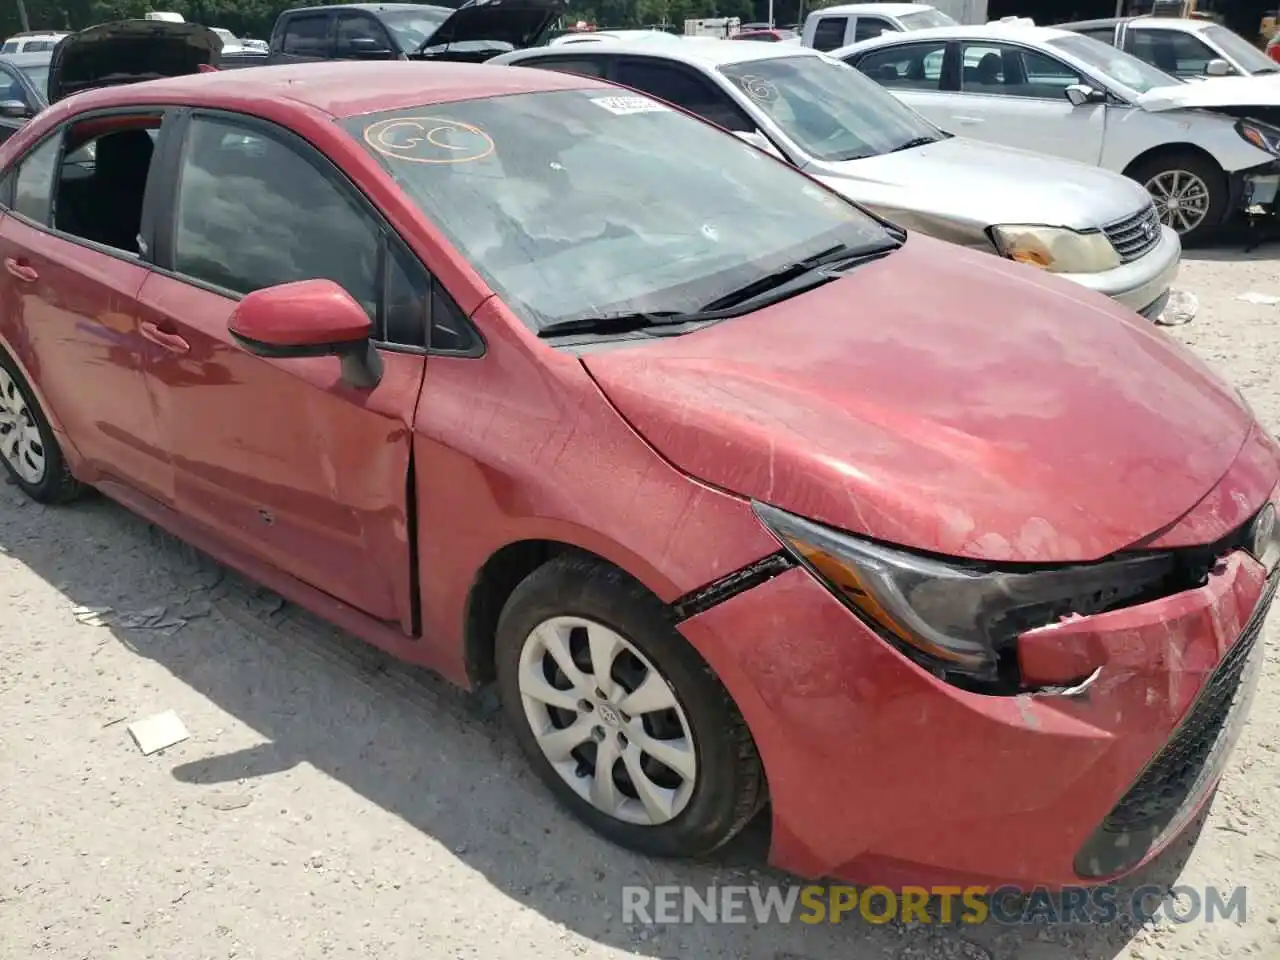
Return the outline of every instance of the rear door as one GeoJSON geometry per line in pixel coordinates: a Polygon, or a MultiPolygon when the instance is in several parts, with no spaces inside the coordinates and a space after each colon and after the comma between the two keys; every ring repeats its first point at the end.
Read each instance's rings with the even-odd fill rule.
{"type": "Polygon", "coordinates": [[[140,318],[170,338],[171,352],[153,355],[149,368],[162,435],[173,458],[177,507],[249,558],[277,568],[381,620],[411,628],[407,487],[413,418],[425,371],[432,281],[359,192],[314,148],[281,128],[238,115],[196,111],[190,117],[181,148],[165,160],[174,173],[171,213],[157,229],[157,269],[140,291],[140,318]],[[331,279],[343,286],[371,314],[384,367],[383,379],[371,392],[343,382],[337,358],[266,359],[244,352],[231,338],[227,324],[242,294],[282,283],[314,278],[331,279]]]}
{"type": "Polygon", "coordinates": [[[172,472],[160,435],[142,367],[153,347],[138,324],[136,295],[149,274],[144,209],[155,197],[149,184],[154,143],[166,115],[159,109],[80,116],[27,151],[6,174],[3,186],[5,213],[0,223],[0,327],[6,343],[24,366],[81,459],[85,479],[118,481],[164,504],[172,504],[172,472]]]}

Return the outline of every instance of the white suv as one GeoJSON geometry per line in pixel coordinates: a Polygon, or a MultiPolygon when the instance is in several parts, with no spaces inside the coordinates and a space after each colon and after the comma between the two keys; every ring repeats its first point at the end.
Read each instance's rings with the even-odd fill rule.
{"type": "Polygon", "coordinates": [[[5,40],[0,50],[0,54],[7,54],[30,53],[51,51],[62,37],[69,35],[65,32],[37,31],[33,32],[19,33],[5,40]]]}

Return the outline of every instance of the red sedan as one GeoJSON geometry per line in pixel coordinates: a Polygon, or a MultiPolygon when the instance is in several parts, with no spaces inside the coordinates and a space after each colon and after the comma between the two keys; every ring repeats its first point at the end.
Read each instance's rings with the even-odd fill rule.
{"type": "MultiPolygon", "coordinates": [[[[66,51],[52,83],[56,103],[0,148],[0,451],[16,484],[41,503],[69,502],[89,485],[379,647],[471,687],[496,681],[519,743],[551,790],[580,818],[617,843],[654,855],[706,856],[769,804],[773,862],[792,871],[875,883],[1100,881],[1132,870],[1173,839],[1210,794],[1246,712],[1263,655],[1259,633],[1277,582],[1280,449],[1233,390],[1148,322],[1069,282],[895,228],[737,138],[658,102],[583,76],[485,65],[353,62],[257,68],[121,84],[125,64],[66,51]]],[[[205,61],[194,29],[189,54],[163,60],[193,70],[205,61]]]]}

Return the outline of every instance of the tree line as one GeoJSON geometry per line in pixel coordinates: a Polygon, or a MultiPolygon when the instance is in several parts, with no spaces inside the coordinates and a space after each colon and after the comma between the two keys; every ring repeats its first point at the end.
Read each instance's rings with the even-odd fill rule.
{"type": "MultiPolygon", "coordinates": [[[[168,0],[159,4],[152,0],[14,0],[0,8],[0,30],[5,38],[23,29],[21,12],[24,7],[30,29],[74,30],[111,20],[141,17],[151,10],[177,11],[188,21],[229,29],[238,36],[267,39],[277,15],[283,10],[303,3],[277,0],[168,0]]],[[[580,20],[613,29],[668,25],[680,31],[686,18],[738,17],[744,22],[764,22],[768,14],[768,0],[571,0],[565,20],[567,26],[580,20]]],[[[774,22],[780,25],[796,24],[809,9],[828,5],[837,0],[774,0],[774,22]]],[[[442,5],[456,6],[459,0],[442,0],[442,5]]]]}

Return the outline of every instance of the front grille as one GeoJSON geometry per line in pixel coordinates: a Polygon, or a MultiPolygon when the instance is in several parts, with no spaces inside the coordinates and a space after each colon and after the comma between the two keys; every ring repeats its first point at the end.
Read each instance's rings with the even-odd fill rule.
{"type": "Polygon", "coordinates": [[[1129,263],[1142,257],[1157,245],[1161,235],[1160,222],[1154,205],[1148,205],[1145,209],[1131,216],[1104,226],[1103,231],[1119,255],[1123,263],[1129,263]]]}
{"type": "Polygon", "coordinates": [[[1279,574],[1271,576],[1253,613],[1235,643],[1207,681],[1190,711],[1168,741],[1105,819],[1077,857],[1076,870],[1083,877],[1100,877],[1120,873],[1140,861],[1152,847],[1163,841],[1172,830],[1179,828],[1178,818],[1212,779],[1219,775],[1242,724],[1262,657],[1252,657],[1280,580],[1279,574]]]}

